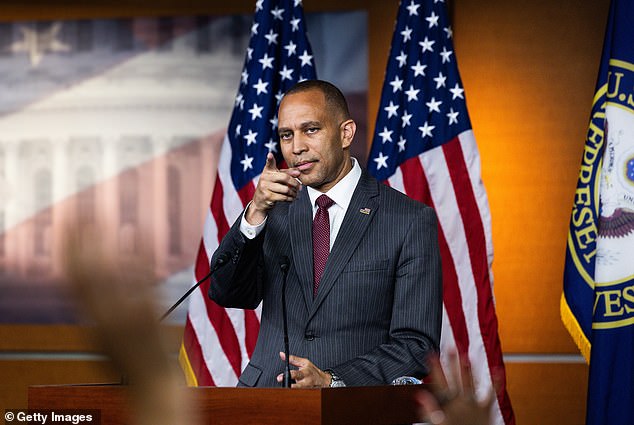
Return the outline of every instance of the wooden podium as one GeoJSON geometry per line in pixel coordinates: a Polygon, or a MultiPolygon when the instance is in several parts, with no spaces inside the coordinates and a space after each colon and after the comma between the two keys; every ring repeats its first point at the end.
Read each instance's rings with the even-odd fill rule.
{"type": "MultiPolygon", "coordinates": [[[[423,385],[403,386],[352,387],[317,389],[253,388],[223,388],[207,387],[186,389],[192,400],[192,407],[202,418],[202,424],[279,424],[400,424],[417,422],[414,395],[423,385]]],[[[101,425],[126,425],[130,416],[128,404],[128,390],[125,385],[94,385],[30,386],[28,393],[29,409],[96,409],[101,411],[101,425]]]]}

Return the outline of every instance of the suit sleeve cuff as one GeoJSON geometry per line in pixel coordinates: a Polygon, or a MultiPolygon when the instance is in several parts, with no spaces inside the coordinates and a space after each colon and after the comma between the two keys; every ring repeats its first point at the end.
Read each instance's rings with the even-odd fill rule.
{"type": "Polygon", "coordinates": [[[241,219],[240,226],[240,232],[247,238],[251,240],[257,237],[262,231],[267,221],[266,217],[260,224],[253,225],[248,222],[245,217],[247,209],[248,209],[251,203],[250,201],[245,209],[241,219]]]}

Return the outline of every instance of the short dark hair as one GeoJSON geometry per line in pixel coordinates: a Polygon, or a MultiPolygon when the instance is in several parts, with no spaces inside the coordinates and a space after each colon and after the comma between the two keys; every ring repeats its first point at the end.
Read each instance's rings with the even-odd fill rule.
{"type": "Polygon", "coordinates": [[[319,90],[324,96],[327,107],[333,111],[342,114],[344,119],[349,119],[350,115],[347,102],[342,92],[332,83],[322,80],[305,80],[296,84],[285,93],[285,96],[291,94],[302,92],[314,89],[319,90]]]}

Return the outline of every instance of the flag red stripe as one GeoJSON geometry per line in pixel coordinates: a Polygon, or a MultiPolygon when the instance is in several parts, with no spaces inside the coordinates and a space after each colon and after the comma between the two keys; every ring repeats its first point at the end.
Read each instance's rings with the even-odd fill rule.
{"type": "MultiPolygon", "coordinates": [[[[219,306],[214,302],[206,298],[205,303],[208,317],[217,334],[221,346],[232,368],[238,377],[241,373],[241,351],[238,338],[234,330],[233,325],[225,309],[219,306]]],[[[208,288],[208,284],[200,286],[204,293],[208,292],[203,286],[208,288]]]]}
{"type": "Polygon", "coordinates": [[[202,350],[200,344],[193,328],[189,317],[187,317],[184,331],[183,342],[185,350],[193,372],[196,377],[198,386],[215,386],[213,379],[207,367],[206,363],[202,354],[202,350]]]}
{"type": "MultiPolygon", "coordinates": [[[[443,145],[443,150],[450,174],[453,187],[460,188],[456,193],[457,202],[464,226],[467,240],[472,271],[478,295],[478,311],[479,323],[492,378],[495,383],[499,378],[505,383],[505,375],[502,354],[498,332],[498,327],[489,275],[486,250],[486,241],[482,221],[461,146],[458,137],[443,145]],[[494,365],[501,365],[495,370],[494,365]]],[[[510,406],[510,401],[504,388],[500,388],[497,395],[501,407],[510,406]]],[[[513,420],[512,412],[503,408],[503,414],[506,422],[513,420]]]]}
{"type": "MultiPolygon", "coordinates": [[[[441,253],[443,280],[443,300],[453,332],[457,350],[461,355],[468,353],[469,339],[465,316],[462,307],[462,296],[459,286],[455,266],[443,229],[439,225],[439,245],[441,253]]],[[[418,157],[414,157],[404,162],[400,167],[402,173],[405,190],[408,196],[430,206],[434,207],[425,173],[418,157]]]]}
{"type": "Polygon", "coordinates": [[[406,194],[411,198],[433,207],[433,203],[431,199],[427,178],[418,157],[413,157],[401,164],[399,168],[401,169],[403,183],[406,194]]]}
{"type": "MultiPolygon", "coordinates": [[[[209,282],[205,282],[201,287],[205,287],[204,293],[208,316],[216,332],[223,350],[236,374],[239,376],[241,371],[241,352],[237,335],[229,318],[225,310],[212,301],[208,299],[207,294],[209,286],[209,282]]],[[[219,242],[229,230],[229,224],[225,216],[223,204],[224,190],[221,180],[217,173],[210,207],[217,228],[218,240],[219,242]]],[[[201,248],[197,260],[197,268],[196,275],[198,279],[209,271],[209,261],[201,243],[201,248]],[[202,258],[206,267],[201,270],[199,274],[198,267],[202,258]]]]}
{"type": "Polygon", "coordinates": [[[215,222],[217,230],[218,239],[219,243],[222,238],[229,230],[229,225],[224,212],[223,201],[223,186],[219,175],[217,172],[216,176],[214,188],[211,199],[210,206],[210,210],[215,222]]]}
{"type": "Polygon", "coordinates": [[[196,279],[199,280],[206,276],[210,270],[210,265],[209,260],[207,256],[203,239],[201,238],[197,255],[196,259],[195,272],[194,274],[196,279]]]}
{"type": "MultiPolygon", "coordinates": [[[[254,350],[260,326],[259,319],[253,310],[244,310],[245,334],[245,343],[247,352],[250,358],[254,350]]],[[[253,198],[255,191],[255,186],[251,181],[238,191],[238,194],[242,202],[245,207],[253,198]]]]}
{"type": "Polygon", "coordinates": [[[449,248],[444,232],[439,225],[439,245],[441,253],[442,262],[443,284],[443,300],[451,325],[457,350],[461,357],[467,358],[470,341],[464,313],[461,307],[463,302],[460,290],[454,261],[449,248]]]}
{"type": "Polygon", "coordinates": [[[244,186],[237,192],[241,200],[244,207],[253,199],[253,196],[255,192],[255,186],[253,182],[249,182],[244,186]]]}
{"type": "MultiPolygon", "coordinates": [[[[199,288],[204,299],[208,317],[217,334],[221,346],[235,373],[239,376],[241,372],[241,351],[238,339],[230,319],[227,313],[224,309],[208,298],[208,293],[211,279],[207,279],[199,288]]],[[[209,271],[209,261],[207,258],[203,240],[201,240],[198,253],[195,274],[196,278],[201,280],[209,271]]]]}
{"type": "Polygon", "coordinates": [[[254,310],[245,310],[245,340],[246,348],[249,358],[252,356],[256,344],[260,326],[260,322],[254,310]]]}

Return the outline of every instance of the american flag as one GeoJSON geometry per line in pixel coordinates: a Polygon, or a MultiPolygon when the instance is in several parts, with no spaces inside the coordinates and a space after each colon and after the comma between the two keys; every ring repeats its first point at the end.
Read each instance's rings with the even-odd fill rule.
{"type": "Polygon", "coordinates": [[[404,193],[435,208],[440,224],[439,238],[443,268],[444,305],[441,344],[441,361],[450,350],[456,350],[462,358],[467,356],[472,366],[476,388],[481,397],[494,383],[499,384],[493,417],[496,424],[515,424],[514,414],[505,386],[505,375],[492,290],[491,265],[493,255],[490,218],[487,197],[481,180],[479,154],[471,127],[452,41],[452,32],[443,0],[404,0],[400,5],[368,165],[371,174],[404,193]]]}
{"type": "MultiPolygon", "coordinates": [[[[248,48],[233,111],[221,151],[215,184],[195,265],[195,281],[209,273],[210,258],[222,238],[253,196],[259,175],[264,166],[269,150],[275,154],[279,163],[282,159],[278,148],[277,127],[277,106],[283,93],[298,81],[316,78],[311,48],[307,39],[301,0],[258,0],[248,48]]],[[[201,386],[233,386],[253,352],[259,328],[259,310],[224,309],[207,298],[208,281],[192,294],[179,359],[189,384],[201,386]]]]}

